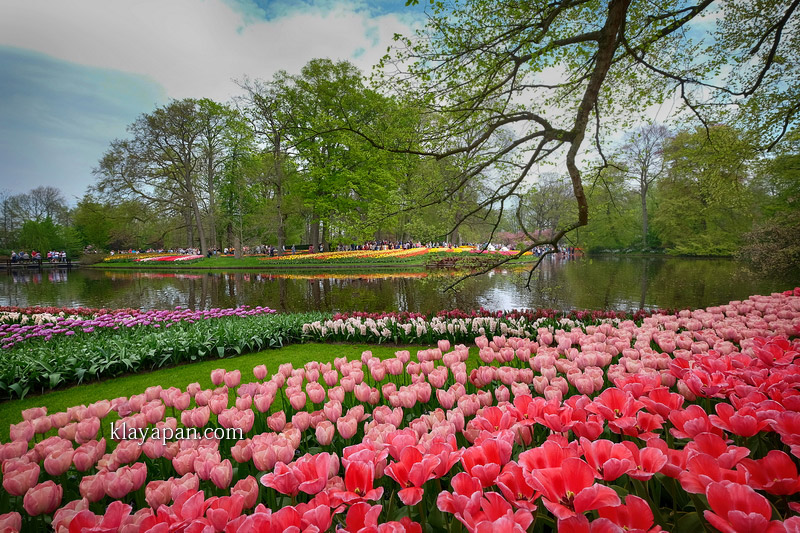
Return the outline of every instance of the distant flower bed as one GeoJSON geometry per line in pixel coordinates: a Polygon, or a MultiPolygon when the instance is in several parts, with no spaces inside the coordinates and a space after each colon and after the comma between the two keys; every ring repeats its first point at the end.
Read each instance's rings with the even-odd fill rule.
{"type": "MultiPolygon", "coordinates": [[[[521,533],[532,529],[570,531],[797,531],[800,526],[800,408],[797,363],[800,353],[800,289],[709,308],[632,319],[602,318],[598,324],[576,323],[562,316],[559,324],[541,325],[532,337],[478,336],[472,349],[443,340],[413,356],[406,349],[383,361],[364,351],[360,359],[308,363],[302,367],[257,365],[250,376],[218,369],[211,372],[212,389],[193,383],[184,389],[151,387],[134,396],[106,399],[53,414],[42,407],[25,410],[10,428],[11,441],[0,447],[4,493],[0,500],[0,525],[12,531],[51,527],[58,531],[393,532],[451,531],[521,533]]],[[[338,320],[398,320],[398,316],[370,317],[339,316],[338,320]]],[[[508,313],[509,317],[473,317],[473,321],[528,320],[508,313]]]]}
{"type": "Polygon", "coordinates": [[[127,254],[119,254],[111,255],[103,259],[103,262],[108,263],[133,262],[141,262],[162,261],[166,262],[183,261],[191,261],[203,258],[205,256],[193,254],[156,253],[131,253],[127,254]]]}
{"type": "Polygon", "coordinates": [[[364,250],[338,251],[298,254],[286,254],[282,256],[269,257],[262,259],[266,261],[313,262],[354,262],[358,260],[378,261],[391,259],[398,260],[445,252],[452,253],[460,253],[471,249],[468,247],[446,248],[434,248],[420,247],[422,248],[377,250],[364,250]]]}
{"type": "Polygon", "coordinates": [[[160,261],[163,262],[189,261],[203,258],[205,256],[199,255],[167,255],[169,256],[164,256],[141,258],[137,258],[133,261],[140,262],[160,261]]]}

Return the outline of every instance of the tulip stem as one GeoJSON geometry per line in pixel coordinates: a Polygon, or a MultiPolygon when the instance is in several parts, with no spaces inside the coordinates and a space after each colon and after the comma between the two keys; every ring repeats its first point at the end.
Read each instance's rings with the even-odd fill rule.
{"type": "Polygon", "coordinates": [[[421,500],[417,505],[418,512],[420,516],[420,523],[423,533],[425,533],[426,529],[426,523],[425,516],[421,500]]]}

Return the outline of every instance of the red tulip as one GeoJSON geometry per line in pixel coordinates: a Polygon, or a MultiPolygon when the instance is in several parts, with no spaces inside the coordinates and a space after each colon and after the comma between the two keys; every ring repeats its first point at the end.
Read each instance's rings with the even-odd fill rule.
{"type": "Polygon", "coordinates": [[[652,528],[654,520],[653,513],[646,501],[636,496],[628,494],[625,500],[625,504],[611,507],[602,507],[598,509],[599,517],[607,519],[617,526],[621,527],[626,531],[630,530],[641,531],[661,531],[660,527],[652,528]]]}
{"type": "Polygon", "coordinates": [[[523,473],[523,469],[516,462],[510,462],[504,466],[502,471],[498,477],[496,483],[507,500],[515,507],[521,509],[526,509],[532,512],[538,508],[533,502],[538,499],[539,495],[527,482],[523,473]]]}
{"type": "Polygon", "coordinates": [[[382,505],[371,505],[365,502],[361,501],[350,506],[345,519],[346,523],[346,530],[351,533],[355,533],[365,528],[377,528],[379,516],[382,510],[382,505]]]}
{"type": "Polygon", "coordinates": [[[421,501],[424,492],[422,487],[426,481],[433,478],[433,473],[440,462],[440,458],[430,455],[423,455],[417,448],[409,447],[402,450],[400,461],[389,464],[384,471],[403,488],[398,492],[398,496],[405,505],[415,505],[421,501]]]}
{"type": "Polygon", "coordinates": [[[345,468],[345,475],[344,480],[346,492],[336,494],[336,498],[347,504],[367,500],[379,500],[383,493],[383,487],[374,488],[373,484],[374,480],[374,468],[373,464],[360,461],[349,461],[345,468]]]}
{"type": "Polygon", "coordinates": [[[720,468],[719,462],[711,456],[701,453],[697,453],[687,460],[686,471],[681,473],[678,478],[684,490],[691,493],[701,494],[705,493],[708,485],[713,482],[726,481],[730,481],[742,484],[746,484],[746,478],[744,472],[725,469],[720,468]]]}
{"type": "Polygon", "coordinates": [[[621,443],[612,443],[611,441],[603,439],[592,442],[582,437],[580,443],[583,450],[586,462],[594,469],[596,478],[608,481],[613,481],[626,473],[635,467],[632,452],[621,443]]]}
{"type": "Polygon", "coordinates": [[[229,522],[241,516],[243,508],[243,497],[237,494],[230,496],[224,496],[216,499],[206,506],[206,516],[214,527],[216,531],[223,531],[229,522]]]}
{"type": "Polygon", "coordinates": [[[585,462],[575,457],[567,457],[560,468],[548,468],[532,471],[528,477],[528,482],[537,490],[541,492],[543,497],[542,502],[557,518],[562,519],[577,513],[581,513],[601,507],[619,505],[620,501],[615,491],[609,487],[594,484],[594,470],[585,462]]]}
{"type": "Polygon", "coordinates": [[[758,494],[751,488],[745,485],[727,481],[710,483],[705,492],[711,510],[704,511],[704,516],[712,526],[725,533],[757,533],[773,531],[783,531],[780,522],[770,521],[772,513],[771,506],[766,498],[758,494]]]}
{"type": "Polygon", "coordinates": [[[747,473],[747,483],[750,487],[776,495],[789,495],[800,492],[800,480],[795,463],[786,453],[778,450],[770,450],[765,457],[759,460],[743,459],[739,462],[747,473]]]}

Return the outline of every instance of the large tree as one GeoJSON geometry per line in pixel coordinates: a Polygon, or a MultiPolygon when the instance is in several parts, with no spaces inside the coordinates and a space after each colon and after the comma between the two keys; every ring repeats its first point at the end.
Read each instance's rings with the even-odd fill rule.
{"type": "Polygon", "coordinates": [[[642,248],[648,248],[649,221],[648,214],[648,195],[654,183],[665,174],[666,167],[663,155],[665,144],[669,136],[669,131],[666,126],[658,124],[648,124],[638,128],[626,136],[626,141],[621,151],[621,157],[625,167],[626,176],[632,180],[640,198],[641,208],[642,248]]]}
{"type": "Polygon", "coordinates": [[[94,172],[99,179],[94,189],[107,199],[144,201],[158,209],[164,217],[175,216],[183,220],[182,226],[186,231],[186,246],[193,247],[197,244],[204,255],[208,250],[207,229],[211,228],[211,235],[215,233],[216,197],[220,171],[231,157],[244,153],[248,137],[235,113],[229,107],[207,100],[184,99],[172,102],[138,118],[128,129],[131,138],[113,141],[94,172]]]}
{"type": "MultiPolygon", "coordinates": [[[[531,171],[557,157],[569,175],[576,204],[575,219],[550,237],[531,243],[556,245],[566,233],[589,223],[589,206],[584,188],[585,167],[580,160],[589,135],[602,160],[602,140],[610,122],[627,127],[651,104],[660,103],[676,94],[690,112],[707,122],[723,111],[742,121],[761,113],[765,145],[773,144],[797,126],[800,69],[797,0],[759,2],[666,0],[661,2],[561,0],[533,2],[468,0],[451,2],[433,2],[428,26],[415,36],[401,39],[399,50],[387,57],[382,65],[401,94],[431,115],[418,148],[386,143],[378,133],[360,127],[361,133],[379,147],[441,158],[465,152],[483,151],[463,174],[465,179],[501,165],[516,166],[483,202],[486,207],[503,208],[513,200],[531,171]],[[718,8],[721,20],[710,34],[707,30],[714,10],[718,8]],[[512,134],[509,142],[497,142],[498,136],[512,134]],[[454,144],[453,139],[469,139],[468,143],[454,144]],[[689,31],[705,24],[700,32],[689,31]]],[[[448,202],[459,190],[459,185],[442,190],[437,202],[448,202]]]]}

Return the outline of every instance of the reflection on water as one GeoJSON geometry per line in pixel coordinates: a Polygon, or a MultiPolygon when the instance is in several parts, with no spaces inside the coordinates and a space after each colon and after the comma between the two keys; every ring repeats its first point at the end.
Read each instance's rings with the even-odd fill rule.
{"type": "Polygon", "coordinates": [[[724,259],[697,259],[658,257],[623,257],[607,256],[574,260],[547,259],[531,278],[530,289],[526,288],[528,274],[526,269],[499,270],[480,277],[467,279],[451,291],[443,291],[464,273],[444,270],[350,272],[290,271],[281,273],[244,271],[194,271],[172,272],[80,269],[22,270],[0,274],[0,305],[39,305],[99,307],[170,308],[178,305],[193,308],[227,307],[239,305],[265,305],[281,311],[379,311],[402,310],[428,312],[454,308],[473,309],[482,306],[489,309],[548,307],[563,309],[616,309],[705,307],[744,298],[752,294],[766,294],[800,285],[800,280],[790,277],[765,279],[752,275],[738,263],[724,259]]]}

